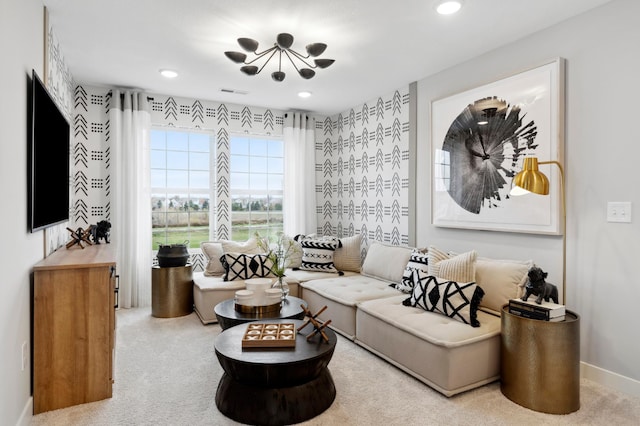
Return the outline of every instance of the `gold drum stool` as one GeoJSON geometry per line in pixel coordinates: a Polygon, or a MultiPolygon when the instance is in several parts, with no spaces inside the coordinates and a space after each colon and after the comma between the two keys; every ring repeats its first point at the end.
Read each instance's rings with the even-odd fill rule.
{"type": "Polygon", "coordinates": [[[192,269],[191,264],[186,266],[170,267],[166,267],[152,266],[152,316],[164,318],[177,317],[190,314],[193,310],[193,292],[192,269]]]}
{"type": "Polygon", "coordinates": [[[579,316],[571,311],[566,311],[565,321],[554,322],[524,318],[510,313],[506,304],[502,309],[501,322],[501,391],[510,400],[522,406],[536,411],[553,414],[565,414],[577,411],[580,407],[580,343],[579,316]]]}

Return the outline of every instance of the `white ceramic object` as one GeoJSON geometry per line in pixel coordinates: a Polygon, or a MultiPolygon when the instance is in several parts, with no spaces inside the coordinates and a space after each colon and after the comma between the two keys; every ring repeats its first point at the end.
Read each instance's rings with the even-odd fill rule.
{"type": "Polygon", "coordinates": [[[266,305],[267,300],[265,290],[270,289],[272,284],[272,279],[266,278],[253,278],[245,280],[246,289],[254,292],[254,297],[249,305],[258,306],[266,305]]]}
{"type": "Polygon", "coordinates": [[[235,292],[235,302],[242,305],[246,305],[250,304],[250,303],[254,297],[254,291],[250,290],[239,290],[235,292]]]}

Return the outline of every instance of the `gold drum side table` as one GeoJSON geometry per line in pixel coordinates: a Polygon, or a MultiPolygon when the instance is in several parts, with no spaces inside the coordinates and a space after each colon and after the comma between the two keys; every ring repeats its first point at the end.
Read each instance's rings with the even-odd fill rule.
{"type": "Polygon", "coordinates": [[[576,411],[580,408],[580,344],[579,315],[567,310],[565,321],[554,322],[524,318],[510,313],[506,304],[502,309],[501,320],[501,391],[510,400],[520,405],[533,410],[553,414],[566,414],[576,411]]]}
{"type": "Polygon", "coordinates": [[[193,293],[192,266],[189,264],[185,266],[171,267],[166,267],[152,266],[152,316],[163,318],[177,317],[190,314],[193,310],[193,293]]]}

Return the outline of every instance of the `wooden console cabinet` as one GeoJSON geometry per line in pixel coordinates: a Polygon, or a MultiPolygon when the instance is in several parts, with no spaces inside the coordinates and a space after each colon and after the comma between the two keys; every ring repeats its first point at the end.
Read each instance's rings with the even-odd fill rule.
{"type": "Polygon", "coordinates": [[[34,266],[33,317],[33,394],[34,414],[79,404],[110,398],[112,394],[115,342],[116,270],[115,247],[108,243],[81,248],[77,246],[69,249],[61,248],[34,266]]]}

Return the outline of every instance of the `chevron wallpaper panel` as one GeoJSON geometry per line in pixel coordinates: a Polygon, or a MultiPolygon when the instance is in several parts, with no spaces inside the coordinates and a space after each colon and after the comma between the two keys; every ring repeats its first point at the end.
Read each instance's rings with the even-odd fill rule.
{"type": "MultiPolygon", "coordinates": [[[[371,239],[397,244],[408,244],[408,86],[389,95],[332,117],[315,117],[316,127],[316,189],[318,224],[318,233],[342,236],[362,234],[371,239]]],[[[216,164],[211,183],[217,198],[214,213],[216,221],[215,238],[224,239],[230,237],[229,138],[232,133],[248,133],[272,136],[282,136],[284,112],[269,109],[159,95],[150,96],[151,122],[155,125],[185,129],[213,131],[216,142],[216,164]]],[[[110,154],[108,110],[111,94],[109,89],[84,86],[77,86],[74,92],[73,147],[74,181],[74,226],[84,226],[111,217],[111,158],[110,154]]],[[[191,259],[197,270],[203,268],[205,260],[199,251],[192,250],[191,259]]]]}
{"type": "Polygon", "coordinates": [[[215,223],[215,239],[228,239],[231,234],[231,197],[229,184],[230,176],[229,162],[230,158],[229,143],[230,135],[234,133],[247,133],[271,136],[283,136],[283,120],[284,112],[262,108],[197,100],[155,95],[150,99],[151,109],[151,122],[156,125],[187,129],[206,130],[211,131],[215,134],[216,146],[216,159],[215,172],[211,176],[213,189],[217,199],[214,209],[215,223]]]}
{"type": "Polygon", "coordinates": [[[409,86],[331,117],[316,121],[316,189],[318,224],[318,233],[326,235],[347,236],[361,234],[368,240],[376,240],[397,245],[408,245],[409,133],[409,86]]]}
{"type": "MultiPolygon", "coordinates": [[[[72,123],[73,105],[73,90],[74,84],[73,77],[66,63],[58,41],[52,26],[47,29],[47,35],[45,57],[47,74],[43,76],[38,73],[45,82],[48,90],[69,122],[72,123]]],[[[73,219],[69,222],[47,228],[45,232],[46,241],[45,250],[47,255],[66,243],[69,239],[69,234],[66,228],[73,219]]],[[[69,181],[70,187],[70,197],[73,201],[74,196],[73,191],[73,178],[69,181]]],[[[74,170],[73,158],[70,159],[71,176],[73,176],[74,170]]],[[[70,217],[73,218],[74,212],[72,200],[70,208],[70,217]]]]}

